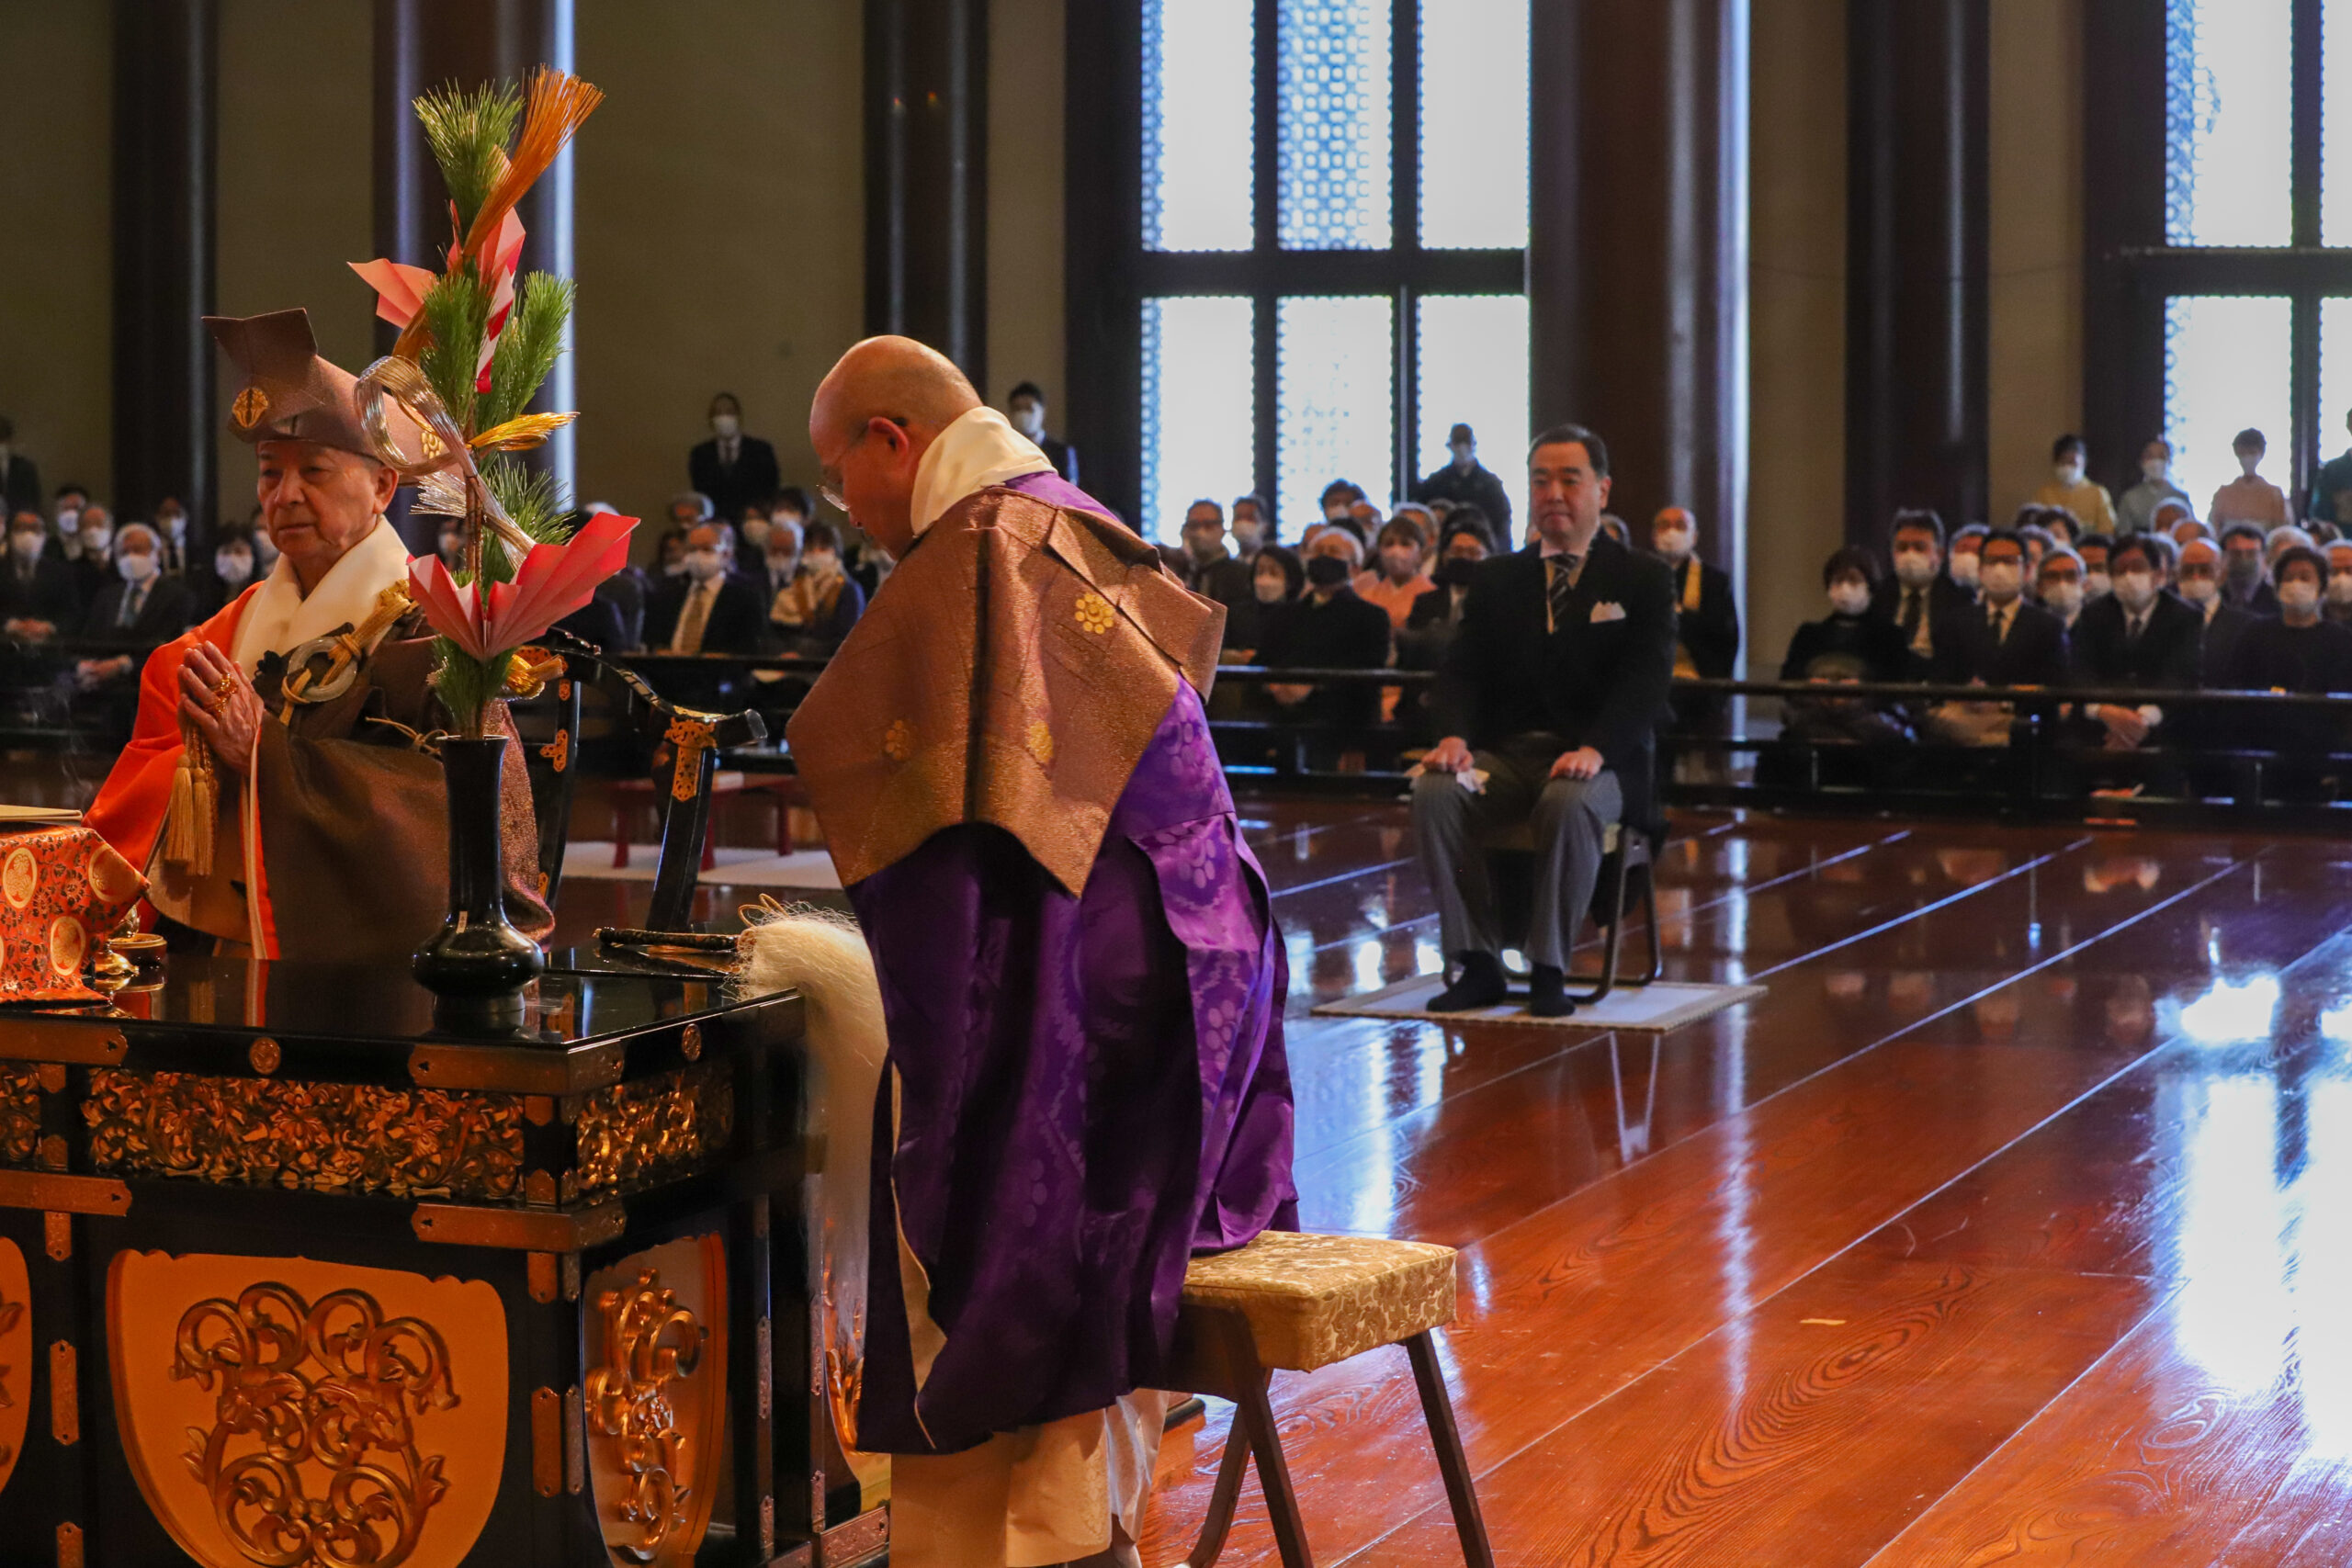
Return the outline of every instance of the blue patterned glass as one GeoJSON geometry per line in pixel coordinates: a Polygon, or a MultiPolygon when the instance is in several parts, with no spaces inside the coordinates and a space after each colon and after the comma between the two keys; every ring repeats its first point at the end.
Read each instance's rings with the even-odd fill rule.
{"type": "Polygon", "coordinates": [[[1394,310],[1387,297],[1285,298],[1278,301],[1278,509],[1285,536],[1294,540],[1321,515],[1318,497],[1327,485],[1339,478],[1353,481],[1385,510],[1394,481],[1396,443],[1394,419],[1394,310]]]}
{"type": "Polygon", "coordinates": [[[2165,435],[2173,446],[2172,477],[2202,518],[2216,491],[2239,473],[2232,445],[2238,431],[2250,427],[2263,431],[2271,453],[2281,458],[2292,449],[2290,300],[2282,297],[2183,297],[2167,299],[2165,351],[2165,435]]]}
{"type": "Polygon", "coordinates": [[[1430,474],[1452,461],[1447,441],[1453,423],[1469,423],[1479,446],[1478,459],[1501,479],[1512,503],[1515,522],[1522,524],[1528,515],[1523,453],[1530,435],[1528,305],[1524,295],[1499,296],[1424,296],[1419,299],[1418,474],[1430,474]]]}
{"type": "Polygon", "coordinates": [[[1143,6],[1143,239],[1146,249],[1170,251],[1245,251],[1253,245],[1254,8],[1250,0],[1145,0],[1143,6]]]}
{"type": "Polygon", "coordinates": [[[1141,533],[1148,538],[1175,543],[1190,502],[1205,496],[1222,502],[1254,489],[1253,301],[1246,297],[1149,298],[1143,302],[1141,533]]]}
{"type": "Polygon", "coordinates": [[[1528,243],[1529,82],[1530,74],[1529,0],[1420,0],[1420,242],[1425,247],[1522,249],[1528,243]]]}
{"type": "Polygon", "coordinates": [[[2169,243],[2186,246],[2284,246],[2291,243],[2291,0],[2166,0],[2166,225],[2169,243]]]}
{"type": "Polygon", "coordinates": [[[1283,0],[1279,33],[1279,242],[1285,250],[1385,249],[1393,243],[1391,185],[1391,11],[1386,0],[1283,0]]]}
{"type": "Polygon", "coordinates": [[[2326,0],[2323,15],[2323,77],[2322,243],[2333,246],[2352,246],[2352,0],[2326,0]]]}

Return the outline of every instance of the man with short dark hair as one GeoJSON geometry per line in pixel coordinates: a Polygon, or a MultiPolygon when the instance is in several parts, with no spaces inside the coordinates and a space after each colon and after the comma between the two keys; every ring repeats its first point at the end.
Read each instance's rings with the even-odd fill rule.
{"type": "Polygon", "coordinates": [[[1476,505],[1486,514],[1497,538],[1509,538],[1511,534],[1512,511],[1508,493],[1500,478],[1477,461],[1476,436],[1469,423],[1454,423],[1449,434],[1450,463],[1424,478],[1412,488],[1411,499],[1426,504],[1439,501],[1476,505]]]}
{"type": "Polygon", "coordinates": [[[1040,449],[1061,479],[1073,486],[1080,482],[1078,459],[1073,446],[1046,432],[1047,401],[1042,388],[1035,381],[1023,380],[1011,389],[1006,400],[1006,412],[1014,429],[1040,449]]]}
{"type": "Polygon", "coordinates": [[[2267,532],[2256,524],[2239,523],[2222,529],[2222,592],[2225,604],[2258,616],[2275,615],[2279,604],[2269,578],[2266,559],[2267,532]]]}
{"type": "MultiPolygon", "coordinates": [[[[2067,677],[2069,660],[2067,635],[2060,620],[2025,596],[2025,552],[2022,541],[2011,531],[1987,531],[1981,549],[1982,604],[1953,617],[1938,648],[1933,677],[1939,684],[2046,687],[2062,683],[2067,677]]],[[[1966,701],[1939,705],[1929,717],[1940,738],[1962,745],[1996,747],[2007,744],[2013,715],[2007,703],[1966,701]]]]}
{"type": "MultiPolygon", "coordinates": [[[[2352,447],[2323,465],[2313,481],[2306,514],[2312,521],[2325,523],[2340,530],[2352,529],[2352,447]]],[[[2352,429],[2352,412],[2346,412],[2346,423],[2352,429]]]]}
{"type": "Polygon", "coordinates": [[[1216,502],[1204,498],[1190,504],[1181,531],[1185,557],[1184,581],[1186,588],[1227,607],[1228,614],[1252,598],[1250,568],[1227,549],[1224,510],[1216,502]]]}
{"type": "Polygon", "coordinates": [[[741,522],[747,506],[766,506],[780,486],[780,472],[772,443],[742,433],[740,402],[732,393],[721,391],[714,396],[707,410],[711,437],[693,447],[689,458],[689,481],[694,490],[708,498],[716,516],[732,527],[741,522]]]}
{"type": "Polygon", "coordinates": [[[39,512],[42,487],[35,461],[14,447],[15,434],[13,423],[8,417],[0,414],[0,510],[11,515],[23,511],[39,512]]]}
{"type": "Polygon", "coordinates": [[[1896,513],[1888,534],[1894,573],[1872,585],[1872,613],[1895,624],[1909,655],[1904,679],[1924,679],[1935,658],[1939,629],[1954,615],[1973,609],[1973,597],[1944,572],[1944,528],[1940,517],[1930,509],[1906,509],[1896,513]]]}
{"type": "Polygon", "coordinates": [[[6,558],[0,565],[0,633],[28,641],[44,641],[78,624],[79,602],[74,572],[67,562],[50,552],[47,525],[36,507],[17,509],[8,524],[6,558]]]}
{"type": "Polygon", "coordinates": [[[1229,530],[1238,558],[1245,562],[1253,562],[1260,550],[1267,545],[1276,543],[1275,532],[1268,519],[1268,510],[1262,498],[1253,492],[1236,498],[1231,503],[1229,530]]]}
{"type": "MultiPolygon", "coordinates": [[[[2119,540],[2110,558],[2115,590],[2107,597],[2085,608],[2072,633],[2073,682],[2081,686],[2193,690],[2200,681],[2203,621],[2199,612],[2169,592],[2170,558],[2150,535],[2119,540]]],[[[2090,706],[2084,716],[2098,726],[2102,743],[2110,750],[2132,750],[2146,744],[2165,716],[2154,705],[2100,704],[2090,706]]]]}
{"type": "Polygon", "coordinates": [[[1441,739],[1425,756],[1412,802],[1420,863],[1439,900],[1442,950],[1459,971],[1430,1008],[1458,1012],[1498,1005],[1508,993],[1498,956],[1506,941],[1487,874],[1481,831],[1519,819],[1530,822],[1536,840],[1536,897],[1523,949],[1532,967],[1529,1012],[1544,1018],[1573,1011],[1565,989],[1568,956],[1600,872],[1606,831],[1614,823],[1646,831],[1651,821],[1654,736],[1666,710],[1673,662],[1675,615],[1672,578],[1663,564],[1599,536],[1611,488],[1607,447],[1589,429],[1563,424],[1540,434],[1528,457],[1534,547],[1480,565],[1432,697],[1441,739]]]}

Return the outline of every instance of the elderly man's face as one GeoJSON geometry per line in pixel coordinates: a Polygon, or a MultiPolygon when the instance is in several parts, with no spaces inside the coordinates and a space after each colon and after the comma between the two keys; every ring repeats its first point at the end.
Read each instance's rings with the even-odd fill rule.
{"type": "Polygon", "coordinates": [[[1212,508],[1201,507],[1189,511],[1182,530],[1182,536],[1186,551],[1196,560],[1212,561],[1223,551],[1225,528],[1221,515],[1212,508]]]}
{"type": "Polygon", "coordinates": [[[393,469],[348,452],[311,442],[280,440],[261,443],[256,493],[262,511],[262,524],[275,547],[290,560],[306,592],[340,558],[371,531],[377,517],[390,500],[399,481],[393,469]]]}
{"type": "Polygon", "coordinates": [[[2219,558],[2217,550],[2210,541],[2199,540],[2190,543],[2182,549],[2177,573],[2184,583],[2201,581],[2209,584],[2218,582],[2219,558]]]}
{"type": "Polygon", "coordinates": [[[1588,449],[1579,442],[1565,442],[1539,446],[1529,459],[1530,502],[1534,528],[1546,543],[1564,549],[1581,550],[1590,540],[1609,499],[1611,479],[1595,472],[1588,449]]]}

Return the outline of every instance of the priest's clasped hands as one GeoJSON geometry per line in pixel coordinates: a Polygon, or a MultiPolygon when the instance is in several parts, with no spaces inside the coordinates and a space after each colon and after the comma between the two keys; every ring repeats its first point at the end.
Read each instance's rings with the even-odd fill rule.
{"type": "Polygon", "coordinates": [[[205,739],[220,764],[240,776],[246,773],[265,710],[248,678],[234,660],[208,643],[198,642],[189,649],[179,672],[181,710],[205,739]]]}

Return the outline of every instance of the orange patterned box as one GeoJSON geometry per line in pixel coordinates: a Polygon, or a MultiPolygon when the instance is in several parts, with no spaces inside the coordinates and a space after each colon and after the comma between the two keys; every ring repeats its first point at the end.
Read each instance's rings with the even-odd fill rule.
{"type": "Polygon", "coordinates": [[[80,826],[58,826],[0,833],[0,1003],[68,1003],[104,999],[83,982],[83,972],[96,937],[111,930],[145,890],[145,879],[94,831],[80,826]]]}

